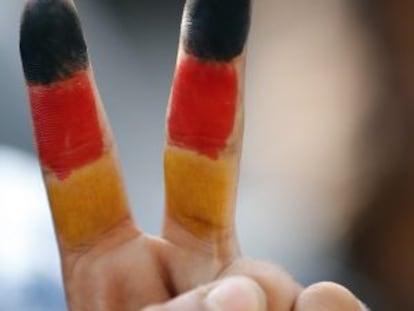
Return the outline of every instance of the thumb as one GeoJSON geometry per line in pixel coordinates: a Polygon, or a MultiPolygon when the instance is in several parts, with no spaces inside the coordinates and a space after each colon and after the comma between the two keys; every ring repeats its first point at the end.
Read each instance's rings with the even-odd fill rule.
{"type": "Polygon", "coordinates": [[[266,298],[263,291],[256,282],[249,278],[239,276],[225,279],[203,286],[181,295],[174,299],[164,304],[145,308],[144,311],[232,311],[266,311],[266,298]]]}

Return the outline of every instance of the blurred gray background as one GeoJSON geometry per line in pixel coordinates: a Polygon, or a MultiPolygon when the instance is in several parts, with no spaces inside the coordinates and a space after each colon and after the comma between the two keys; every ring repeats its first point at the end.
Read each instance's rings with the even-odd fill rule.
{"type": "MultiPolygon", "coordinates": [[[[375,170],[376,164],[368,159],[362,148],[360,134],[378,96],[380,68],[372,39],[347,1],[341,0],[261,0],[255,2],[248,61],[246,92],[246,123],[237,219],[240,242],[246,256],[262,258],[285,266],[297,279],[306,284],[319,280],[336,280],[348,285],[364,299],[375,305],[375,286],[349,268],[344,257],[345,235],[365,190],[371,186],[370,172],[375,170]],[[355,163],[363,169],[355,170],[355,163]]],[[[175,62],[183,0],[84,0],[77,3],[87,39],[98,85],[117,140],[118,148],[131,203],[142,227],[151,233],[158,234],[163,210],[162,152],[164,135],[164,117],[175,62]]],[[[64,310],[57,253],[47,204],[32,143],[31,123],[18,50],[19,17],[24,1],[3,1],[0,11],[0,207],[5,214],[0,220],[0,310],[64,310]]]]}

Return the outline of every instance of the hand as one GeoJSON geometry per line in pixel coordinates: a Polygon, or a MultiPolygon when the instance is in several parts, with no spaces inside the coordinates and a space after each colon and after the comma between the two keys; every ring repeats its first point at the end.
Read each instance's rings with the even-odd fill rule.
{"type": "Polygon", "coordinates": [[[73,3],[68,0],[31,0],[26,4],[21,27],[21,55],[30,99],[36,142],[52,212],[60,251],[67,301],[71,311],[127,310],[136,311],[149,305],[164,303],[149,310],[273,310],[278,311],[299,310],[362,310],[362,306],[350,292],[338,285],[327,283],[316,284],[304,290],[282,269],[270,264],[241,258],[234,227],[234,212],[243,126],[243,93],[245,46],[249,28],[250,0],[189,0],[186,6],[176,70],[167,117],[167,136],[164,155],[166,208],[162,239],[145,235],[133,221],[126,197],[111,132],[95,84],[85,42],[73,3]]]}

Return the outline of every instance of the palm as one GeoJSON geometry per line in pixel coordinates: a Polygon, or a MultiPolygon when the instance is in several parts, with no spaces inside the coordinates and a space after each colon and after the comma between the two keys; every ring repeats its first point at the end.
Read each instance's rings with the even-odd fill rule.
{"type": "Polygon", "coordinates": [[[87,252],[67,257],[69,262],[65,277],[68,296],[71,309],[76,310],[137,310],[144,306],[165,301],[198,285],[209,282],[220,276],[224,268],[229,266],[229,258],[220,259],[206,253],[177,246],[165,240],[152,237],[140,233],[130,223],[116,228],[99,243],[87,252]]]}
{"type": "Polygon", "coordinates": [[[165,279],[160,276],[160,270],[164,269],[156,255],[157,241],[139,235],[133,228],[126,228],[122,234],[117,234],[97,245],[85,254],[81,254],[73,258],[73,263],[68,270],[65,276],[68,301],[72,310],[114,310],[118,309],[127,310],[136,310],[145,305],[156,302],[164,301],[170,297],[165,279]]]}

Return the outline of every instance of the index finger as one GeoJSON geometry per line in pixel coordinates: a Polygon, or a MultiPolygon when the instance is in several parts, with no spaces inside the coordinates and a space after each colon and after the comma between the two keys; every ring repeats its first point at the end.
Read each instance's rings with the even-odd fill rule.
{"type": "Polygon", "coordinates": [[[95,84],[86,45],[74,4],[69,0],[32,0],[27,2],[22,19],[20,49],[29,94],[36,144],[47,189],[58,239],[63,249],[69,249],[93,245],[97,239],[124,221],[130,221],[131,218],[118,164],[112,136],[95,84]]]}

